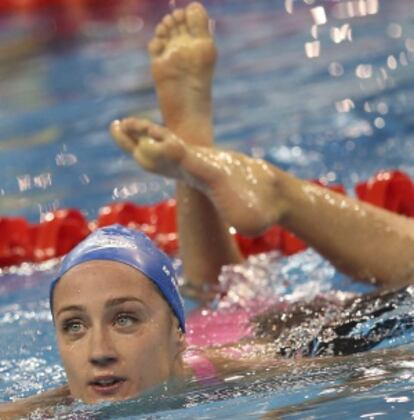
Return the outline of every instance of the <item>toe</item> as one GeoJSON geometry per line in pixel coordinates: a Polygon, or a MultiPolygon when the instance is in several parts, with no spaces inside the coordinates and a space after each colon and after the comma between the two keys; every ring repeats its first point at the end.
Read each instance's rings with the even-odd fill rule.
{"type": "Polygon", "coordinates": [[[155,140],[160,141],[164,139],[168,134],[169,132],[167,129],[157,125],[153,124],[150,124],[152,125],[148,127],[148,134],[155,140]]]}
{"type": "Polygon", "coordinates": [[[148,171],[153,171],[153,166],[154,166],[151,161],[146,155],[145,150],[141,147],[134,149],[133,155],[134,159],[138,162],[138,164],[148,171]]]}
{"type": "Polygon", "coordinates": [[[176,9],[173,13],[172,15],[176,23],[177,24],[181,24],[185,23],[185,13],[183,9],[176,9]]]}
{"type": "Polygon", "coordinates": [[[166,28],[168,28],[170,35],[178,35],[177,26],[174,19],[171,15],[167,15],[163,20],[162,22],[166,28]]]}
{"type": "Polygon", "coordinates": [[[209,19],[207,13],[204,8],[200,3],[191,3],[186,10],[186,21],[189,29],[192,35],[202,37],[206,36],[210,36],[209,27],[209,19]]]}
{"type": "Polygon", "coordinates": [[[164,17],[160,25],[164,26],[168,31],[172,31],[171,30],[175,25],[174,21],[171,15],[168,15],[164,17]]]}
{"type": "Polygon", "coordinates": [[[148,129],[152,124],[149,120],[133,118],[126,118],[121,121],[121,128],[124,132],[130,134],[128,135],[138,136],[147,135],[148,131],[148,129]]]}
{"type": "Polygon", "coordinates": [[[165,42],[164,40],[157,37],[156,36],[148,45],[148,50],[151,55],[158,55],[162,53],[165,47],[165,42]]]}
{"type": "Polygon", "coordinates": [[[176,23],[177,29],[179,34],[185,34],[188,32],[187,29],[185,19],[185,13],[183,9],[178,9],[173,12],[173,15],[172,15],[176,23]]]}
{"type": "Polygon", "coordinates": [[[169,29],[163,24],[161,23],[157,25],[155,31],[155,35],[158,37],[168,37],[169,33],[169,29]]]}
{"type": "Polygon", "coordinates": [[[136,141],[125,133],[122,128],[121,121],[117,120],[112,123],[110,127],[110,131],[112,136],[115,140],[118,145],[124,150],[129,153],[131,153],[134,149],[136,145],[136,141]]]}

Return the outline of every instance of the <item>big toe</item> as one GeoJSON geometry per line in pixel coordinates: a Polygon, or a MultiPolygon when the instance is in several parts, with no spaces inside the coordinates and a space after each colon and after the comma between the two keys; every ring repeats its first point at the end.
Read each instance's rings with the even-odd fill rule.
{"type": "Polygon", "coordinates": [[[209,18],[207,13],[203,6],[199,3],[191,3],[186,10],[186,18],[188,27],[192,35],[202,37],[210,35],[209,28],[209,18]]]}
{"type": "Polygon", "coordinates": [[[121,121],[117,120],[111,123],[110,130],[112,136],[118,145],[124,150],[129,153],[131,153],[135,147],[136,145],[136,141],[125,133],[122,129],[121,121]]]}

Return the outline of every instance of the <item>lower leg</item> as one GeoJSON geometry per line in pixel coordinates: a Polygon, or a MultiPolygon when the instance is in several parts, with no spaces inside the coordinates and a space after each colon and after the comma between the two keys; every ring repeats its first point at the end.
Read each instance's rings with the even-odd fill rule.
{"type": "MultiPolygon", "coordinates": [[[[195,145],[212,146],[214,142],[213,138],[211,85],[216,56],[216,49],[208,28],[208,17],[203,7],[199,4],[192,4],[183,10],[177,10],[165,18],[157,28],[156,35],[149,48],[152,61],[152,71],[162,114],[166,126],[186,143],[195,145]]],[[[240,262],[241,258],[236,242],[229,232],[229,227],[221,218],[211,201],[201,192],[178,181],[176,189],[180,251],[183,262],[185,276],[192,286],[200,288],[206,284],[216,284],[222,265],[240,262]]]]}

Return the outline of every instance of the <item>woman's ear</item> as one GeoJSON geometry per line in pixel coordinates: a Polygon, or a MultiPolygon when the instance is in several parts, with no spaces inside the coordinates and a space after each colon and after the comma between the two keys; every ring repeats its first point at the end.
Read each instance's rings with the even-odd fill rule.
{"type": "Polygon", "coordinates": [[[186,337],[179,324],[178,321],[174,315],[172,324],[174,340],[177,347],[177,354],[180,354],[184,352],[187,347],[186,337]]]}
{"type": "Polygon", "coordinates": [[[186,337],[180,326],[177,326],[177,330],[178,340],[177,345],[178,343],[179,351],[181,352],[185,351],[185,350],[187,347],[186,337]]]}

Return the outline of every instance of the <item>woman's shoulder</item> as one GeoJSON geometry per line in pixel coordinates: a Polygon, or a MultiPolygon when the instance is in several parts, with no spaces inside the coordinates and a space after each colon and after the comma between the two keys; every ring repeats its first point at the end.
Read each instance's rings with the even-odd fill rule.
{"type": "Polygon", "coordinates": [[[64,384],[64,386],[46,391],[39,394],[10,403],[0,404],[0,419],[9,419],[20,418],[27,415],[37,409],[47,409],[59,404],[68,404],[73,401],[68,386],[64,384]]]}

